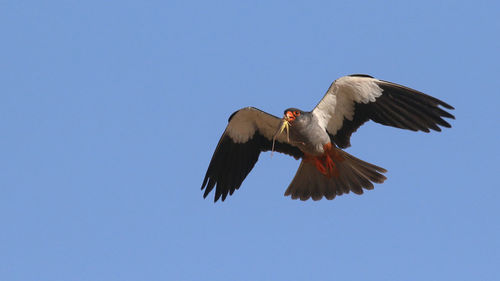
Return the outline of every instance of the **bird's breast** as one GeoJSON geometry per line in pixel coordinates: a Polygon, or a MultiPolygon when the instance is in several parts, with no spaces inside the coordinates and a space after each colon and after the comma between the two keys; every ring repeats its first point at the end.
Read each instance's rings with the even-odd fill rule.
{"type": "Polygon", "coordinates": [[[292,125],[290,129],[290,141],[293,145],[297,146],[300,150],[307,154],[312,155],[322,155],[324,152],[324,145],[330,142],[330,138],[325,130],[316,125],[304,126],[294,126],[292,125]]]}

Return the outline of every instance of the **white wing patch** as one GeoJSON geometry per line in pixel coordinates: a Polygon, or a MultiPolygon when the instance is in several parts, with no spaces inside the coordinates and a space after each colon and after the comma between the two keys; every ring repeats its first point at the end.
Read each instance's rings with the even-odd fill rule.
{"type": "MultiPolygon", "coordinates": [[[[254,136],[255,132],[257,131],[270,140],[272,139],[274,134],[279,128],[281,120],[274,116],[252,107],[247,107],[241,109],[235,113],[229,122],[225,132],[235,143],[244,143],[254,136]]],[[[277,140],[281,142],[286,142],[286,136],[281,135],[277,137],[277,140]]]]}
{"type": "Polygon", "coordinates": [[[233,141],[237,143],[243,143],[248,141],[254,134],[256,130],[256,125],[255,127],[254,121],[252,117],[247,110],[240,110],[232,117],[226,129],[226,133],[230,136],[233,141]]]}
{"type": "Polygon", "coordinates": [[[312,112],[317,119],[320,126],[327,129],[331,134],[335,135],[336,133],[342,126],[344,119],[352,120],[354,113],[354,103],[364,103],[373,102],[381,95],[383,90],[377,85],[377,79],[369,77],[345,76],[334,81],[325,95],[312,112]]]}

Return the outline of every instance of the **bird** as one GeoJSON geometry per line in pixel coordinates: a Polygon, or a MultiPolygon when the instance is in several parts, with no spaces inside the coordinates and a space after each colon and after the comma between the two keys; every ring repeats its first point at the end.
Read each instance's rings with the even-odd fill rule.
{"type": "Polygon", "coordinates": [[[340,195],[349,193],[362,194],[364,189],[369,190],[374,189],[374,183],[381,184],[386,180],[386,169],[359,159],[343,150],[351,146],[350,137],[361,125],[370,120],[383,125],[414,131],[441,131],[441,127],[452,128],[444,118],[455,119],[446,109],[453,110],[452,106],[438,99],[408,87],[375,78],[365,74],[353,74],[338,78],[331,84],[326,93],[312,111],[306,111],[295,108],[285,109],[282,119],[253,107],[245,107],[230,115],[227,126],[220,139],[211,159],[201,187],[204,199],[215,188],[214,202],[225,199],[239,188],[258,160],[260,153],[266,151],[274,151],[290,155],[301,162],[295,175],[285,192],[285,196],[304,201],[310,199],[316,201],[324,198],[331,200],[340,195]]]}

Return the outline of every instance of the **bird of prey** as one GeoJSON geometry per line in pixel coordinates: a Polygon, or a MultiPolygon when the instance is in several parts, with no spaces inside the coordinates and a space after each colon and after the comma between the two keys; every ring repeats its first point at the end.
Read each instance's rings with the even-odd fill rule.
{"type": "Polygon", "coordinates": [[[333,82],[322,99],[313,110],[309,112],[294,108],[285,109],[283,118],[279,118],[253,107],[246,107],[235,112],[229,117],[228,124],[216,148],[203,181],[201,189],[205,189],[204,198],[215,188],[214,203],[220,198],[224,201],[226,197],[238,189],[257,161],[261,152],[272,150],[287,154],[302,161],[285,194],[293,199],[308,200],[319,200],[324,197],[329,200],[351,191],[356,194],[362,194],[364,189],[370,190],[374,188],[373,183],[382,183],[386,178],[383,174],[385,169],[357,158],[341,150],[350,146],[350,137],[361,125],[370,120],[385,125],[408,130],[429,132],[430,130],[441,131],[440,126],[450,128],[450,124],[442,118],[455,119],[453,115],[441,108],[455,109],[445,102],[410,88],[362,74],[354,74],[342,77],[333,82]]]}

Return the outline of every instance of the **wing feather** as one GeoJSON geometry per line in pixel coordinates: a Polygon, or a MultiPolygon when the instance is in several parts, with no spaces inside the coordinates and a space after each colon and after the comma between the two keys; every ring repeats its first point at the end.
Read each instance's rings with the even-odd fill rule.
{"type": "Polygon", "coordinates": [[[321,126],[327,130],[333,137],[334,142],[342,148],[350,147],[350,137],[361,125],[370,120],[388,126],[415,131],[431,132],[429,130],[441,131],[440,126],[448,128],[452,126],[442,118],[454,119],[453,115],[443,109],[454,109],[452,106],[438,99],[407,87],[390,82],[377,79],[367,75],[352,75],[339,78],[332,84],[323,98],[314,109],[313,113],[321,126]]]}
{"type": "MultiPolygon", "coordinates": [[[[220,199],[224,201],[228,195],[232,195],[239,188],[258,160],[261,151],[269,151],[272,147],[272,139],[280,125],[282,119],[252,107],[247,107],[237,111],[230,116],[227,127],[222,136],[213,155],[203,181],[201,189],[205,189],[204,194],[204,199],[215,188],[214,203],[220,199]]],[[[276,137],[275,147],[275,151],[290,155],[298,159],[304,154],[296,147],[288,143],[285,133],[276,137]]]]}

